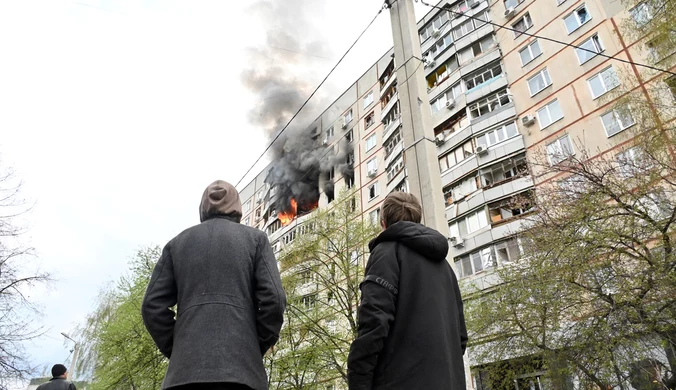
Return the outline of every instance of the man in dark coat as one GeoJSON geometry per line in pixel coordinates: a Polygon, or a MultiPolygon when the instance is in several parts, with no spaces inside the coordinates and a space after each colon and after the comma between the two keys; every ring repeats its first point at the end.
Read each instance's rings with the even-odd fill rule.
{"type": "Polygon", "coordinates": [[[67,380],[67,369],[64,365],[60,364],[56,364],[51,368],[52,377],[49,381],[45,383],[38,386],[37,390],[76,390],[75,385],[71,382],[67,380]]]}
{"type": "Polygon", "coordinates": [[[348,359],[348,381],[350,389],[429,390],[466,390],[463,356],[468,342],[461,297],[456,276],[446,260],[448,245],[446,238],[435,230],[421,225],[421,207],[415,195],[395,191],[387,197],[382,206],[381,221],[384,231],[369,244],[371,254],[365,269],[365,278],[361,285],[361,303],[358,309],[358,335],[352,344],[348,359]]]}
{"type": "Polygon", "coordinates": [[[267,389],[267,378],[262,357],[277,341],[282,324],[286,301],[277,264],[266,235],[262,231],[239,224],[242,214],[239,194],[231,184],[217,180],[205,189],[200,206],[200,224],[183,231],[166,245],[152,275],[142,306],[142,315],[147,329],[161,352],[170,359],[162,389],[182,386],[192,389],[267,389]]]}

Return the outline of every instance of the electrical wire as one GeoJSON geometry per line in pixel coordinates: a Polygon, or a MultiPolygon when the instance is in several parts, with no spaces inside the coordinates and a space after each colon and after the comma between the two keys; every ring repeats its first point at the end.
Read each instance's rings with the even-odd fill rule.
{"type": "Polygon", "coordinates": [[[281,130],[277,134],[261,154],[247,170],[235,186],[236,188],[244,180],[251,171],[265,155],[293,121],[314,96],[344,59],[359,41],[362,37],[373,24],[385,8],[387,4],[380,8],[378,12],[366,27],[359,35],[357,38],[347,50],[339,59],[323,80],[319,84],[281,130]]]}
{"type": "Polygon", "coordinates": [[[418,0],[424,5],[432,8],[446,11],[456,16],[464,16],[470,19],[482,21],[482,23],[492,25],[498,28],[514,32],[523,35],[536,38],[585,51],[609,59],[628,64],[649,69],[676,76],[676,73],[671,71],[659,68],[653,66],[619,58],[608,55],[555,39],[535,34],[532,34],[492,22],[483,20],[474,16],[466,15],[466,14],[454,11],[448,8],[436,6],[428,3],[424,0],[418,0]]]}

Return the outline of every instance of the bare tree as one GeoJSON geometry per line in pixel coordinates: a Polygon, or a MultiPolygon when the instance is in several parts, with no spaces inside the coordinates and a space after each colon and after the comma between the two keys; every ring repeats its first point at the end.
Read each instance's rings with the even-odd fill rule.
{"type": "Polygon", "coordinates": [[[33,249],[23,244],[19,237],[25,232],[25,228],[19,223],[19,218],[25,214],[30,208],[20,196],[21,182],[16,179],[12,170],[4,166],[0,160],[0,388],[5,387],[8,381],[16,379],[22,379],[32,372],[32,368],[29,363],[23,346],[26,341],[33,339],[40,335],[40,329],[33,324],[34,315],[39,314],[37,307],[31,303],[25,293],[29,289],[48,280],[48,274],[30,269],[26,260],[33,256],[33,249]]]}

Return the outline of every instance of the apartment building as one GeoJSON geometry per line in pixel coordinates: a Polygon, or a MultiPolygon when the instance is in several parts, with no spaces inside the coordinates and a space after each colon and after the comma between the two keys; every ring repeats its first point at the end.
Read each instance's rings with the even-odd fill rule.
{"type": "MultiPolygon", "coordinates": [[[[538,185],[565,177],[538,176],[537,158],[542,155],[549,164],[555,164],[581,147],[596,153],[621,153],[635,119],[612,110],[613,102],[601,97],[622,83],[630,89],[664,81],[663,75],[655,75],[650,79],[639,78],[636,68],[578,49],[528,35],[547,37],[619,58],[637,61],[645,60],[645,42],[629,42],[619,26],[627,18],[647,18],[645,9],[626,10],[621,0],[443,0],[419,21],[420,45],[425,60],[423,64],[439,160],[439,171],[428,174],[441,176],[448,222],[449,258],[461,282],[485,289],[496,282],[491,270],[520,257],[522,243],[513,235],[522,227],[522,216],[532,211],[534,192],[538,185]],[[488,21],[511,30],[501,29],[488,21]]],[[[348,158],[354,169],[354,178],[332,176],[321,179],[334,181],[336,190],[356,187],[362,197],[358,208],[365,218],[378,222],[380,204],[387,193],[408,190],[401,111],[397,90],[397,66],[391,49],[324,111],[308,128],[319,129],[328,147],[348,147],[352,150],[348,158]]],[[[265,184],[266,169],[241,191],[244,208],[243,222],[266,231],[276,251],[293,241],[304,219],[302,215],[284,227],[278,220],[278,210],[269,210],[276,191],[265,184]]],[[[522,378],[515,388],[542,389],[537,372],[522,378]]],[[[466,359],[468,388],[481,389],[480,379],[472,374],[473,360],[470,352],[466,359]]],[[[328,207],[332,199],[322,193],[317,207],[328,207]]]]}

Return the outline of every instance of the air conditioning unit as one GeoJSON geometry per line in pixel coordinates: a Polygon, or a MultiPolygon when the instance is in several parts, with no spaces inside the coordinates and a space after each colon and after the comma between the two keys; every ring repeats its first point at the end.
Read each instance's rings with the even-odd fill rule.
{"type": "Polygon", "coordinates": [[[450,236],[449,239],[450,242],[455,248],[464,246],[464,242],[462,238],[458,236],[450,236]]]}
{"type": "Polygon", "coordinates": [[[504,17],[507,19],[511,19],[514,15],[515,14],[515,10],[513,7],[509,7],[511,8],[506,9],[504,13],[504,17]]]}
{"type": "Polygon", "coordinates": [[[535,117],[532,115],[527,115],[522,118],[522,123],[524,126],[528,126],[532,125],[535,121],[535,117]]]}
{"type": "Polygon", "coordinates": [[[377,170],[369,170],[367,173],[368,177],[372,178],[376,176],[377,172],[377,170]]]}
{"type": "Polygon", "coordinates": [[[441,145],[446,141],[446,137],[444,133],[439,133],[441,134],[436,135],[435,140],[437,145],[441,145]]]}
{"type": "Polygon", "coordinates": [[[325,138],[322,143],[322,145],[327,146],[329,143],[329,139],[327,138],[325,138]]]}
{"type": "Polygon", "coordinates": [[[433,67],[436,63],[434,59],[427,57],[425,63],[426,61],[426,67],[433,67]]]}
{"type": "Polygon", "coordinates": [[[448,101],[447,99],[446,105],[445,103],[446,108],[450,110],[451,109],[455,107],[455,103],[454,99],[449,99],[448,101]]]}
{"type": "Polygon", "coordinates": [[[482,156],[488,154],[488,149],[486,145],[479,145],[476,147],[476,151],[477,155],[482,156]]]}
{"type": "Polygon", "coordinates": [[[347,129],[348,125],[348,123],[344,121],[343,122],[341,126],[342,129],[345,130],[347,129]]]}
{"type": "Polygon", "coordinates": [[[440,36],[441,32],[441,30],[437,28],[436,28],[434,29],[433,29],[432,33],[432,37],[437,38],[440,36]]]}

